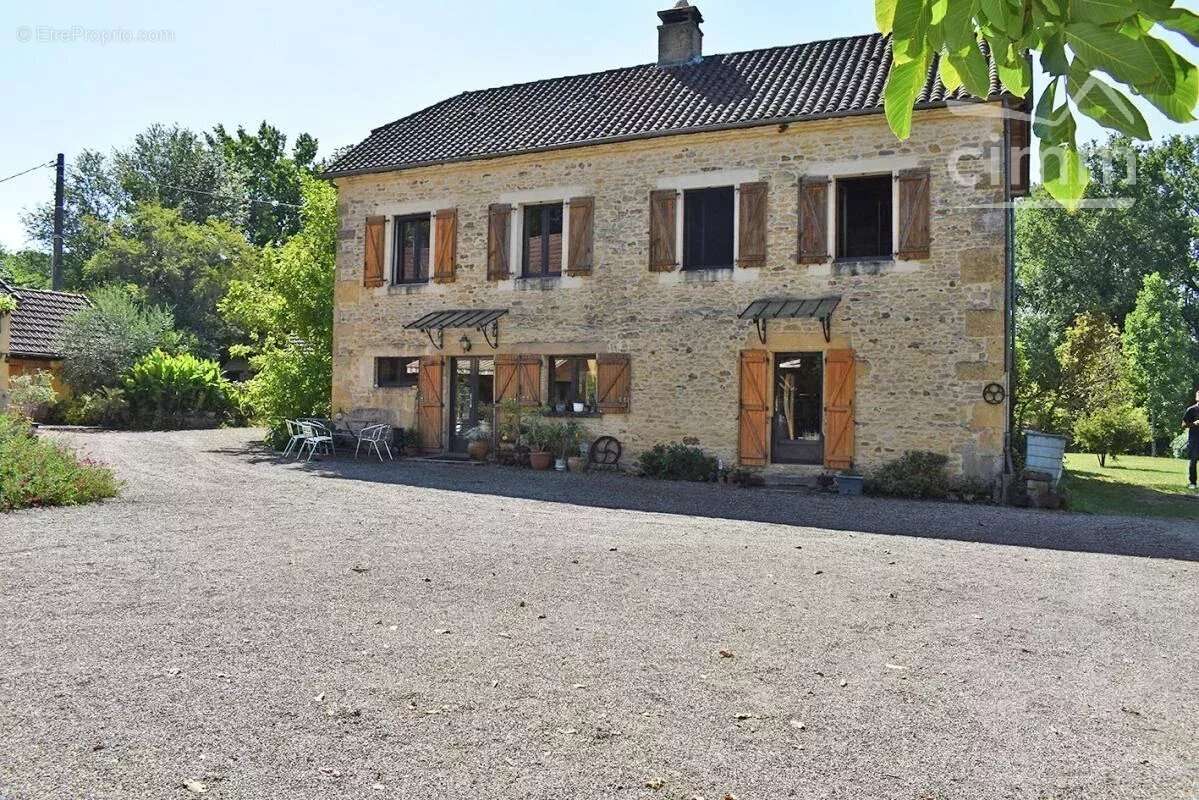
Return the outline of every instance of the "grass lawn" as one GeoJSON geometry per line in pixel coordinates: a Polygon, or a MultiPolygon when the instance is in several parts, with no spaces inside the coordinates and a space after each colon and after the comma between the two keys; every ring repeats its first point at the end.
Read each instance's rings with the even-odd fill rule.
{"type": "Polygon", "coordinates": [[[1068,493],[1070,510],[1090,513],[1199,519],[1199,497],[1187,490],[1187,462],[1180,459],[1137,456],[1121,456],[1116,460],[1109,456],[1106,467],[1101,468],[1096,455],[1083,453],[1067,453],[1065,460],[1066,473],[1062,482],[1068,493]]]}

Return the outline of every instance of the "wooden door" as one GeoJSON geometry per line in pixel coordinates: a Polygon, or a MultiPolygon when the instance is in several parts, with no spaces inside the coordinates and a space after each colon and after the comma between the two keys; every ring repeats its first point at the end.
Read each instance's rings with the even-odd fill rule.
{"type": "Polygon", "coordinates": [[[831,469],[843,470],[852,468],[854,453],[854,427],[855,362],[853,349],[827,351],[825,358],[825,466],[831,469]]]}
{"type": "Polygon", "coordinates": [[[739,443],[738,448],[739,463],[743,466],[766,465],[768,457],[768,434],[769,412],[768,407],[769,375],[769,354],[763,350],[743,350],[740,357],[739,443]]]}
{"type": "Polygon", "coordinates": [[[421,448],[423,453],[436,453],[443,450],[444,425],[444,359],[440,356],[425,356],[420,358],[420,366],[418,382],[417,429],[421,448]]]}

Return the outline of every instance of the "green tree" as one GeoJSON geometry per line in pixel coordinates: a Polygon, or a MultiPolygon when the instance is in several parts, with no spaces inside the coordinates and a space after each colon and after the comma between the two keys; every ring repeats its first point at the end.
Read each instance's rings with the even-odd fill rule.
{"type": "Polygon", "coordinates": [[[1134,309],[1125,320],[1123,343],[1132,386],[1147,412],[1153,436],[1153,453],[1155,456],[1157,439],[1171,439],[1176,433],[1181,409],[1189,405],[1193,377],[1199,370],[1190,353],[1191,345],[1178,294],[1160,275],[1153,274],[1146,277],[1134,309]]]}
{"type": "Polygon", "coordinates": [[[276,434],[282,428],[283,419],[327,414],[330,409],[334,267],[337,231],[336,190],[325,181],[303,176],[302,229],[281,246],[266,248],[259,270],[232,282],[219,308],[229,322],[249,335],[252,344],[244,348],[255,374],[246,385],[246,397],[257,419],[268,424],[276,434]]]}
{"type": "Polygon", "coordinates": [[[287,148],[287,136],[264,120],[255,135],[248,134],[240,125],[232,135],[221,125],[217,125],[212,134],[205,134],[209,146],[222,155],[246,196],[260,199],[265,202],[248,203],[242,227],[250,241],[259,246],[281,243],[299,231],[301,225],[302,175],[311,176],[317,151],[317,140],[305,133],[300,134],[289,155],[287,148]]]}
{"type": "Polygon", "coordinates": [[[146,203],[115,220],[101,246],[84,267],[85,276],[92,284],[119,283],[135,288],[148,304],[168,307],[174,313],[176,325],[194,338],[198,356],[216,357],[236,340],[236,333],[217,312],[216,305],[228,289],[231,281],[253,272],[260,253],[239,232],[220,220],[210,219],[202,223],[187,222],[179,210],[146,203]]]}
{"type": "Polygon", "coordinates": [[[1167,117],[1178,122],[1190,122],[1199,96],[1199,70],[1154,33],[1160,27],[1180,33],[1193,45],[1199,43],[1199,17],[1187,9],[1173,7],[1173,0],[902,0],[874,0],[879,30],[893,34],[893,58],[884,92],[885,112],[892,130],[899,139],[908,139],[915,102],[934,62],[947,89],[965,88],[976,97],[989,96],[988,66],[979,46],[980,36],[993,56],[1002,87],[1017,98],[1027,97],[1032,85],[1031,60],[1024,54],[1035,53],[1050,78],[1036,103],[1034,130],[1040,142],[1041,171],[1047,193],[1071,211],[1076,209],[1092,177],[1076,143],[1075,112],[1085,114],[1105,128],[1143,141],[1150,138],[1147,123],[1128,95],[1143,97],[1167,117]]]}
{"type": "Polygon", "coordinates": [[[1061,380],[1058,394],[1060,407],[1067,413],[1071,424],[1097,409],[1116,407],[1127,403],[1131,398],[1120,332],[1107,316],[1101,312],[1088,312],[1079,316],[1066,333],[1056,352],[1061,372],[1061,380]]]}
{"type": "Polygon", "coordinates": [[[0,245],[0,280],[15,286],[44,289],[50,287],[50,255],[30,248],[9,253],[0,245]]]}
{"type": "Polygon", "coordinates": [[[120,286],[107,286],[95,290],[90,297],[92,304],[65,319],[56,347],[63,355],[63,378],[78,393],[93,392],[101,387],[118,385],[122,375],[147,353],[159,348],[174,351],[181,347],[180,335],[174,330],[174,318],[166,308],[143,305],[120,286]]]}
{"type": "Polygon", "coordinates": [[[1073,429],[1074,445],[1083,451],[1096,454],[1101,467],[1106,466],[1106,459],[1110,455],[1114,460],[1116,456],[1135,452],[1151,439],[1151,430],[1145,411],[1126,402],[1115,406],[1095,408],[1077,420],[1073,429]]]}

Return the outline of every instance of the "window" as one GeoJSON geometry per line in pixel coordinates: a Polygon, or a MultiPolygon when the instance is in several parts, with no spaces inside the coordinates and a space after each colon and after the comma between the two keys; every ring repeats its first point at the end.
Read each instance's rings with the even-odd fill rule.
{"type": "Polygon", "coordinates": [[[410,283],[422,283],[428,281],[431,217],[427,214],[414,216],[396,217],[394,221],[393,274],[393,283],[399,284],[410,283]]]}
{"type": "Polygon", "coordinates": [[[411,387],[418,385],[420,359],[416,357],[380,357],[375,359],[375,386],[384,388],[411,387]]]}
{"type": "Polygon", "coordinates": [[[733,186],[689,190],[684,192],[684,230],[683,269],[693,269],[731,268],[733,264],[734,216],[735,195],[733,186]]]}
{"type": "Polygon", "coordinates": [[[550,402],[555,411],[562,413],[594,413],[597,409],[597,382],[598,370],[596,357],[592,355],[576,356],[550,357],[551,372],[550,379],[550,402]],[[574,403],[582,403],[582,411],[575,411],[574,403]]]}
{"type": "Polygon", "coordinates": [[[837,180],[837,259],[891,258],[893,254],[892,241],[892,176],[886,175],[837,180]]]}
{"type": "Polygon", "coordinates": [[[523,218],[523,241],[522,274],[526,277],[554,276],[561,274],[562,255],[563,207],[561,203],[524,206],[523,218]]]}

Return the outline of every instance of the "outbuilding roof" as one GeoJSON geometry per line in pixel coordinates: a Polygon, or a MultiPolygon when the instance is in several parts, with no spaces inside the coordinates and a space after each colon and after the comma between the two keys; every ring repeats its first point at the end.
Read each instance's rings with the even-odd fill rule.
{"type": "MultiPolygon", "coordinates": [[[[873,34],[703,57],[696,62],[674,66],[644,65],[466,92],[378,128],[326,170],[329,176],[397,170],[432,164],[479,159],[654,136],[881,112],[884,86],[891,61],[891,37],[873,34]]],[[[949,93],[939,79],[935,60],[917,98],[917,107],[939,106],[948,100],[974,100],[963,87],[949,93]]],[[[990,97],[999,97],[1001,87],[991,64],[990,97]]]]}
{"type": "Polygon", "coordinates": [[[0,294],[10,294],[17,302],[17,307],[11,316],[9,355],[42,358],[56,358],[60,355],[55,346],[66,318],[72,314],[90,305],[90,300],[80,294],[12,286],[0,280],[0,294]]]}

